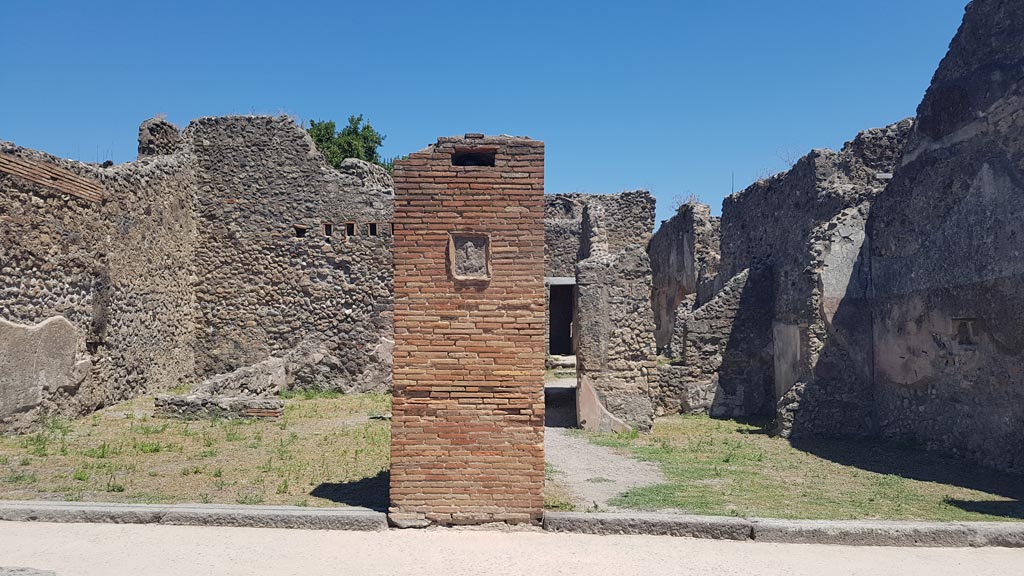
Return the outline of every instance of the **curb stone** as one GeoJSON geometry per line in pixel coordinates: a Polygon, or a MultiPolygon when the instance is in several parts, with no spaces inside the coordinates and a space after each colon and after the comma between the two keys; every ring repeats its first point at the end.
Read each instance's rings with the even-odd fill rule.
{"type": "Polygon", "coordinates": [[[774,543],[823,544],[854,546],[942,547],[999,547],[1024,548],[1024,522],[950,522],[832,521],[761,519],[665,514],[581,513],[549,512],[544,515],[543,528],[548,531],[590,534],[661,535],[716,539],[745,540],[774,543]]]}
{"type": "MultiPolygon", "coordinates": [[[[654,535],[778,543],[821,544],[856,546],[942,547],[995,547],[1024,548],[1024,522],[951,522],[838,521],[755,519],[651,513],[644,514],[547,512],[543,521],[544,531],[605,535],[654,535]]],[[[248,506],[195,504],[163,505],[35,501],[0,501],[0,521],[185,525],[195,526],[248,527],[364,531],[384,531],[388,526],[386,514],[363,508],[335,508],[323,509],[283,506],[248,506]]]]}
{"type": "Polygon", "coordinates": [[[543,525],[545,530],[553,532],[567,532],[608,535],[612,534],[625,535],[661,535],[700,538],[739,540],[748,540],[752,538],[752,523],[742,518],[682,515],[668,514],[643,514],[633,515],[610,513],[547,512],[544,516],[543,525]]]}
{"type": "Polygon", "coordinates": [[[752,519],[754,540],[764,542],[830,544],[854,546],[950,547],[1024,547],[1024,523],[1004,522],[949,522],[849,521],[828,521],[752,519]]]}
{"type": "Polygon", "coordinates": [[[0,521],[29,521],[63,523],[98,523],[244,527],[365,531],[380,531],[388,528],[385,514],[364,508],[310,508],[286,506],[250,506],[191,504],[165,505],[31,501],[0,501],[0,521]]]}

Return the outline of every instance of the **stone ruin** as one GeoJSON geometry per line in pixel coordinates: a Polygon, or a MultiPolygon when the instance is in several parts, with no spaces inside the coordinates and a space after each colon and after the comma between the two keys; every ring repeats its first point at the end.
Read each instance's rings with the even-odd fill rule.
{"type": "Polygon", "coordinates": [[[385,390],[390,384],[392,281],[391,244],[392,184],[384,168],[349,159],[339,171],[327,165],[306,132],[286,117],[199,118],[183,132],[161,120],[147,120],[140,129],[138,161],[110,167],[69,161],[0,141],[0,357],[11,358],[0,365],[0,430],[30,429],[45,415],[77,416],[137,395],[185,386],[208,392],[218,384],[216,377],[276,358],[298,356],[305,364],[292,370],[289,385],[350,391],[385,390]],[[32,349],[47,350],[47,358],[60,359],[53,372],[27,373],[32,349]]]}
{"type": "Polygon", "coordinates": [[[775,432],[794,439],[825,436],[880,437],[918,444],[1008,471],[1024,472],[1024,387],[1020,386],[1024,353],[1024,240],[1020,223],[1024,214],[1024,43],[1024,4],[1005,0],[977,0],[968,6],[965,18],[914,119],[859,134],[840,151],[815,150],[788,170],[726,198],[719,222],[702,206],[686,205],[658,230],[650,245],[659,350],[674,362],[662,368],[656,401],[659,413],[706,413],[721,417],[763,417],[773,419],[775,432]]]}
{"type": "Polygon", "coordinates": [[[559,194],[545,196],[545,276],[549,324],[548,351],[550,355],[574,356],[577,382],[575,411],[577,423],[586,429],[605,431],[651,428],[654,413],[651,392],[657,385],[657,377],[651,302],[651,267],[646,248],[654,226],[655,200],[648,191],[633,191],[609,195],[559,194]]]}
{"type": "MultiPolygon", "coordinates": [[[[1000,469],[1024,473],[1024,329],[1024,142],[1024,33],[1024,4],[1007,0],[974,0],[914,119],[863,132],[837,152],[816,149],[781,174],[760,181],[726,199],[719,219],[706,206],[688,202],[654,234],[654,198],[648,193],[546,195],[530,181],[535,157],[504,176],[530,188],[530,197],[507,207],[511,220],[542,209],[544,238],[545,343],[510,371],[529,375],[513,407],[498,413],[525,419],[523,447],[537,440],[536,356],[575,357],[577,424],[597,431],[647,430],[658,414],[703,413],[725,418],[764,418],[774,432],[793,439],[826,436],[895,439],[954,454],[1000,469]]],[[[147,120],[139,129],[139,160],[117,166],[73,162],[0,141],[0,431],[28,431],[45,415],[77,416],[137,395],[185,387],[191,394],[158,397],[158,413],[170,416],[273,416],[281,407],[274,393],[294,386],[358,392],[391,388],[394,336],[393,183],[386,170],[352,159],[337,169],[328,166],[304,130],[285,117],[198,118],[182,131],[160,119],[147,120]]],[[[502,226],[481,221],[463,230],[448,222],[407,220],[408,225],[445,225],[443,286],[458,283],[459,306],[499,285],[499,260],[520,249],[536,256],[532,237],[520,248],[498,245],[502,226]]],[[[500,166],[480,165],[529,140],[468,136],[443,140],[398,168],[407,175],[445,155],[445,167],[484,178],[500,166]]],[[[532,486],[515,506],[442,512],[414,499],[394,504],[410,521],[535,520],[538,451],[531,448],[513,456],[529,462],[520,479],[532,486]]],[[[395,424],[415,428],[434,391],[395,387],[408,419],[395,424]]],[[[408,332],[417,321],[410,315],[401,329],[403,363],[415,358],[408,332]]],[[[451,349],[443,346],[427,362],[437,378],[454,377],[440,368],[451,349]]],[[[480,316],[467,319],[482,332],[498,329],[480,316]]],[[[465,417],[486,421],[483,408],[465,417]]],[[[511,188],[492,191],[501,202],[511,188]]]]}
{"type": "MultiPolygon", "coordinates": [[[[784,364],[783,356],[796,353],[788,340],[799,326],[809,330],[810,337],[826,337],[824,323],[833,321],[835,300],[853,296],[857,286],[850,287],[852,261],[863,242],[865,219],[870,202],[885,188],[912,122],[906,120],[889,128],[862,133],[839,153],[818,149],[797,161],[791,170],[757,183],[725,199],[721,220],[711,219],[705,206],[688,205],[659,231],[651,245],[652,261],[660,262],[655,280],[660,317],[673,324],[661,326],[662,354],[677,361],[663,370],[662,395],[664,409],[708,413],[725,418],[773,414],[776,402],[791,385],[782,383],[799,367],[784,364]],[[682,255],[658,250],[663,246],[673,246],[673,236],[684,240],[675,244],[682,255]],[[671,267],[673,257],[684,266],[671,267]]],[[[808,351],[820,349],[820,343],[807,343],[808,351]]],[[[854,335],[870,332],[849,326],[854,335]]]]}
{"type": "MultiPolygon", "coordinates": [[[[139,160],[116,166],[80,163],[0,142],[0,205],[3,296],[0,303],[0,338],[15,340],[4,352],[13,359],[0,373],[5,400],[0,406],[0,430],[28,430],[45,415],[77,416],[141,394],[189,387],[189,394],[159,397],[156,414],[170,417],[272,415],[280,410],[271,390],[252,394],[252,387],[225,388],[219,383],[260,372],[266,364],[284,360],[291,366],[283,386],[345,391],[383,391],[391,388],[393,270],[391,245],[393,197],[392,177],[381,168],[350,158],[337,171],[326,163],[304,131],[287,118],[227,117],[198,119],[182,132],[162,119],[148,119],[139,129],[139,160]],[[59,318],[66,320],[75,332],[62,356],[71,366],[59,385],[16,370],[28,332],[14,325],[33,325],[59,318]]],[[[584,235],[584,207],[600,205],[607,212],[603,252],[629,251],[639,267],[623,313],[638,307],[650,314],[645,286],[650,276],[644,249],[654,223],[654,198],[646,191],[604,196],[574,194],[545,196],[545,294],[559,300],[552,307],[561,352],[573,356],[579,335],[593,329],[602,333],[584,342],[588,395],[582,404],[601,402],[605,392],[620,396],[615,406],[631,405],[624,425],[650,426],[649,379],[654,378],[644,319],[632,344],[640,350],[635,372],[644,372],[642,385],[630,382],[629,372],[598,379],[628,349],[606,350],[603,343],[623,339],[608,332],[601,311],[586,303],[577,315],[576,264],[589,258],[590,237],[584,235]],[[616,387],[633,387],[627,400],[616,387]]],[[[482,255],[479,239],[467,239],[458,249],[482,255]]],[[[468,258],[466,275],[481,273],[479,258],[468,258]]]]}

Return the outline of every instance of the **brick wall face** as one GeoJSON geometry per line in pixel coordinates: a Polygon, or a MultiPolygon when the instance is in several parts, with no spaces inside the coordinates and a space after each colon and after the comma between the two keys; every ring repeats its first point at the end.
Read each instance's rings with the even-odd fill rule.
{"type": "Polygon", "coordinates": [[[394,394],[391,459],[391,516],[397,523],[430,521],[441,525],[503,521],[514,523],[539,521],[543,506],[544,459],[543,454],[545,328],[544,273],[543,143],[524,138],[468,136],[464,138],[440,138],[436,144],[395,164],[395,290],[394,394]],[[470,151],[470,162],[477,162],[480,150],[494,151],[494,166],[462,166],[452,157],[470,151]]]}

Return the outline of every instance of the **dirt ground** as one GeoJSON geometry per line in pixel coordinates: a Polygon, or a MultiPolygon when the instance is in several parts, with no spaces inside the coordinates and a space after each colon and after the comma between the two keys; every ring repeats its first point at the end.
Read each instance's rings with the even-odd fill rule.
{"type": "Polygon", "coordinates": [[[307,506],[359,505],[383,509],[386,503],[390,441],[389,422],[375,418],[389,412],[390,396],[379,394],[341,396],[329,394],[297,394],[285,400],[285,416],[276,420],[254,420],[184,421],[152,418],[153,400],[148,396],[107,408],[91,416],[73,421],[49,421],[39,433],[17,437],[0,437],[0,499],[31,499],[153,503],[182,503],[281,504],[307,506]]]}

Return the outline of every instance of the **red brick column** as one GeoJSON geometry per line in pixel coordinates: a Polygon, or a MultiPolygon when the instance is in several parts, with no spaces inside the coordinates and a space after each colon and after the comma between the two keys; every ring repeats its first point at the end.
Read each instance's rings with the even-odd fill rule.
{"type": "Polygon", "coordinates": [[[468,136],[461,138],[440,138],[436,144],[395,163],[395,215],[394,219],[395,309],[394,392],[391,456],[391,518],[399,525],[538,521],[542,515],[544,471],[543,442],[544,403],[543,386],[545,352],[543,186],[543,143],[525,138],[468,136]]]}

